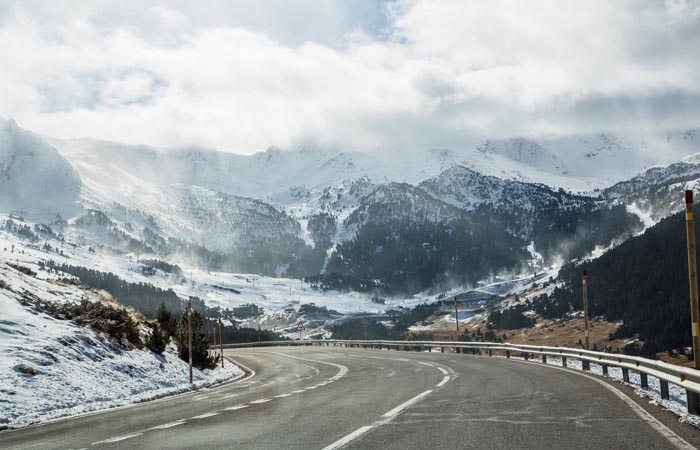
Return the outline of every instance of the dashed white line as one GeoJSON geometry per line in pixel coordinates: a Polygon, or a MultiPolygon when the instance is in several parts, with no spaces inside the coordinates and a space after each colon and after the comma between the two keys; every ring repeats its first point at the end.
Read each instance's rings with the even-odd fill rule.
{"type": "Polygon", "coordinates": [[[276,398],[283,398],[293,395],[290,393],[285,393],[287,394],[282,394],[274,396],[276,398]]]}
{"type": "Polygon", "coordinates": [[[381,416],[386,418],[394,416],[403,410],[419,401],[426,396],[432,393],[434,390],[428,390],[424,392],[403,403],[381,416]]]}
{"type": "Polygon", "coordinates": [[[418,362],[418,364],[424,365],[430,367],[435,367],[432,364],[423,362],[418,362]]]}
{"type": "Polygon", "coordinates": [[[104,440],[95,442],[90,445],[98,445],[108,443],[112,443],[121,441],[133,438],[139,436],[140,436],[144,433],[140,432],[138,433],[131,434],[129,435],[125,435],[119,436],[104,440]]]}
{"type": "Polygon", "coordinates": [[[211,413],[207,413],[192,417],[190,418],[193,419],[203,419],[215,416],[219,414],[219,412],[209,412],[211,413]]]}
{"type": "Polygon", "coordinates": [[[148,430],[155,430],[166,429],[185,424],[187,422],[183,420],[178,420],[180,421],[175,421],[160,425],[149,428],[148,430]]]}
{"type": "Polygon", "coordinates": [[[445,385],[446,383],[450,381],[450,376],[448,375],[446,375],[441,382],[436,385],[436,387],[441,387],[445,385]]]}
{"type": "Polygon", "coordinates": [[[322,450],[334,450],[339,448],[352,441],[373,428],[372,426],[364,426],[360,428],[349,434],[337,441],[323,448],[322,450]]]}
{"type": "Polygon", "coordinates": [[[260,399],[249,402],[251,404],[259,404],[268,402],[272,400],[271,398],[262,398],[264,399],[260,399]]]}
{"type": "Polygon", "coordinates": [[[237,405],[225,408],[222,410],[229,411],[233,411],[238,410],[249,407],[251,405],[245,404],[240,404],[242,405],[237,405]]]}

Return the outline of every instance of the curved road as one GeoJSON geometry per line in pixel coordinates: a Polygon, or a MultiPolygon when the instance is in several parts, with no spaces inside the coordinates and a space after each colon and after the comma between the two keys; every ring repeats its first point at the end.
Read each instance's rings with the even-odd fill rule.
{"type": "Polygon", "coordinates": [[[635,397],[630,389],[573,371],[502,359],[452,354],[403,352],[325,347],[283,347],[271,348],[226,350],[226,356],[252,370],[247,378],[196,393],[122,409],[79,417],[19,430],[0,432],[0,449],[184,449],[188,448],[245,449],[483,449],[530,449],[553,448],[580,449],[686,449],[700,446],[700,431],[679,423],[676,417],[635,397]]]}

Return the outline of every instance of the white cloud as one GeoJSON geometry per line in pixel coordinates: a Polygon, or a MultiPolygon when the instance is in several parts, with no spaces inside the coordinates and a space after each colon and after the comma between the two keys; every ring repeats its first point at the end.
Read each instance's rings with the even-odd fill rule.
{"type": "Polygon", "coordinates": [[[351,12],[347,2],[297,2],[217,2],[195,9],[186,2],[166,4],[136,2],[120,8],[96,2],[74,2],[71,8],[46,7],[50,2],[0,3],[0,59],[5,62],[0,73],[0,115],[16,118],[22,126],[58,138],[84,136],[161,146],[202,145],[246,154],[272,146],[317,145],[366,149],[397,147],[458,147],[476,136],[504,137],[548,133],[566,133],[647,128],[700,127],[700,4],[687,2],[529,1],[398,1],[389,5],[383,18],[374,2],[358,3],[360,12],[351,12]]]}

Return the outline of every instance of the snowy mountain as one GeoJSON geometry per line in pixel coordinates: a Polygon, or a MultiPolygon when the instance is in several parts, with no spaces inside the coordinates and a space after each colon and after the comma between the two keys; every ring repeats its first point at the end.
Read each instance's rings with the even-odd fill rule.
{"type": "Polygon", "coordinates": [[[65,218],[71,217],[79,211],[78,203],[81,187],[80,177],[69,163],[54,149],[38,136],[19,128],[13,120],[6,121],[0,118],[0,193],[0,209],[4,212],[11,212],[46,221],[54,221],[59,216],[65,218]]]}
{"type": "MultiPolygon", "coordinates": [[[[286,151],[274,149],[248,156],[194,148],[167,150],[90,140],[48,140],[61,152],[60,156],[39,138],[13,125],[14,135],[32,136],[33,147],[59,159],[51,165],[76,177],[69,194],[55,188],[51,193],[62,197],[51,205],[80,203],[57,229],[70,241],[120,255],[154,255],[192,267],[293,277],[313,277],[319,283],[339,288],[372,289],[379,286],[411,293],[441,283],[472,283],[495,273],[528,271],[606,247],[641,229],[649,221],[641,210],[623,205],[620,197],[611,193],[579,195],[568,192],[562,186],[579,191],[608,185],[606,180],[626,179],[637,168],[669,157],[670,151],[654,156],[653,148],[688,148],[695,145],[694,133],[670,133],[661,139],[643,141],[652,156],[630,162],[629,152],[638,152],[639,139],[623,138],[611,134],[538,140],[517,139],[468,142],[462,149],[433,149],[415,152],[398,151],[366,152],[311,148],[286,151]],[[424,264],[426,276],[415,271],[424,264]]],[[[641,192],[644,188],[636,185],[631,191],[641,192]]],[[[26,207],[26,199],[15,206],[26,207]]]]}

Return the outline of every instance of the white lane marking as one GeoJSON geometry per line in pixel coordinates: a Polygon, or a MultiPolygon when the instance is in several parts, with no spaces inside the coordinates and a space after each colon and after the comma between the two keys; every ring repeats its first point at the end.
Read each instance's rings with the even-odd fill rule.
{"type": "Polygon", "coordinates": [[[450,381],[450,376],[448,375],[446,375],[441,382],[436,385],[436,387],[441,387],[445,385],[446,383],[450,381]]]}
{"type": "Polygon", "coordinates": [[[419,360],[418,364],[424,365],[429,367],[433,367],[433,365],[429,363],[421,362],[419,360]]]}
{"type": "Polygon", "coordinates": [[[175,421],[171,422],[161,425],[152,427],[147,430],[157,430],[170,428],[181,425],[185,424],[187,422],[184,420],[178,420],[180,421],[175,421]]]}
{"type": "Polygon", "coordinates": [[[444,375],[448,375],[448,371],[447,371],[444,369],[440,367],[438,367],[438,371],[439,369],[443,374],[444,375]]]}
{"type": "Polygon", "coordinates": [[[323,448],[322,450],[334,450],[339,448],[343,446],[362,435],[373,428],[372,426],[364,426],[360,428],[342,438],[335,442],[323,448]]]}
{"type": "Polygon", "coordinates": [[[284,398],[292,395],[291,393],[288,393],[284,394],[276,395],[275,398],[284,398]]]}
{"type": "Polygon", "coordinates": [[[237,405],[225,408],[222,410],[229,411],[233,411],[238,410],[249,407],[249,405],[247,404],[240,404],[242,405],[237,405]]]}
{"type": "Polygon", "coordinates": [[[230,394],[222,396],[218,399],[224,400],[225,399],[229,399],[234,397],[239,396],[242,394],[240,393],[232,393],[234,394],[230,394]]]}
{"type": "Polygon", "coordinates": [[[292,392],[292,394],[302,393],[304,392],[303,388],[302,390],[297,390],[292,392]]]}
{"type": "Polygon", "coordinates": [[[403,410],[419,401],[426,396],[432,393],[432,390],[428,390],[424,392],[405,402],[386,413],[381,417],[392,417],[394,416],[403,410]]]}
{"type": "Polygon", "coordinates": [[[112,443],[121,441],[140,436],[144,433],[140,432],[134,434],[118,436],[116,437],[92,443],[91,445],[98,445],[108,443],[112,443]]]}
{"type": "Polygon", "coordinates": [[[391,360],[398,361],[408,362],[411,360],[404,358],[390,358],[391,360]]]}
{"type": "Polygon", "coordinates": [[[323,448],[322,450],[335,450],[347,444],[372,429],[375,425],[378,426],[388,423],[395,416],[400,412],[419,401],[426,396],[433,392],[431,389],[418,395],[396,407],[383,415],[385,419],[382,421],[378,421],[371,425],[362,427],[349,434],[335,442],[323,448]]]}
{"type": "Polygon", "coordinates": [[[249,402],[251,404],[259,404],[271,401],[273,399],[269,398],[262,398],[264,399],[260,399],[249,402]]]}
{"type": "Polygon", "coordinates": [[[579,372],[549,365],[544,365],[536,364],[540,367],[545,367],[553,369],[560,370],[570,373],[574,373],[587,378],[603,386],[613,393],[631,408],[638,416],[670,442],[674,447],[680,450],[691,450],[696,448],[682,438],[622,392],[602,380],[596,378],[596,377],[579,372]]]}
{"type": "Polygon", "coordinates": [[[312,390],[317,388],[319,386],[310,386],[312,387],[308,387],[303,390],[312,390]]]}
{"type": "Polygon", "coordinates": [[[193,419],[203,419],[215,416],[219,414],[219,412],[209,412],[211,413],[207,413],[192,417],[190,418],[193,419]]]}

